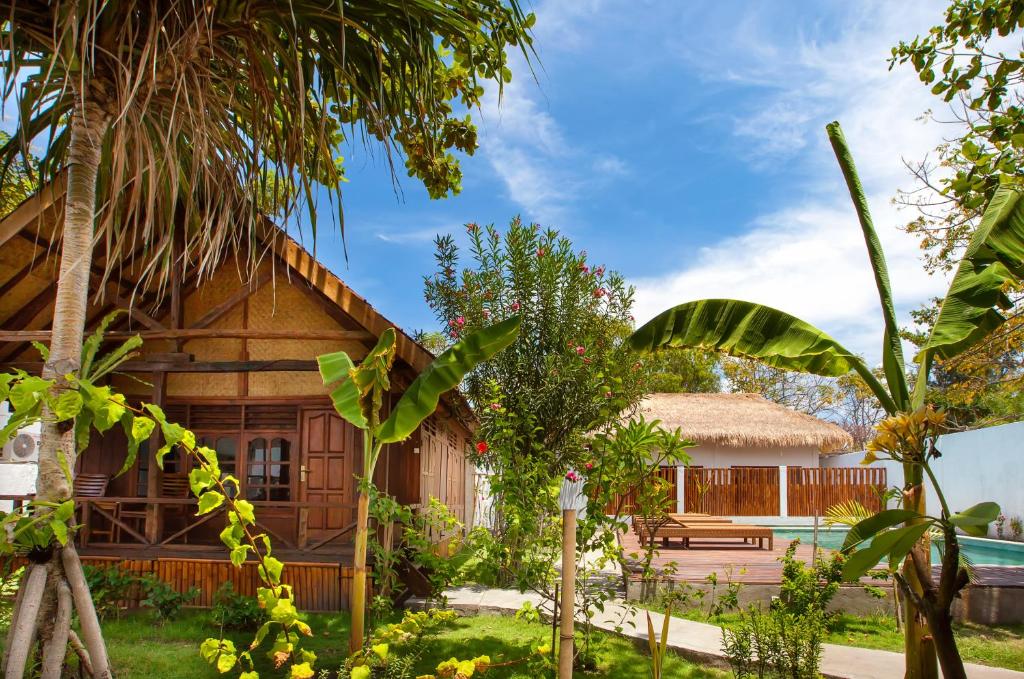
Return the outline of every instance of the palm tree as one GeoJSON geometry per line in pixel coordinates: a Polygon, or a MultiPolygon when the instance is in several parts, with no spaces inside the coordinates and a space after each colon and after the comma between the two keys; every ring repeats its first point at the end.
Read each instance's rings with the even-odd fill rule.
{"type": "MultiPolygon", "coordinates": [[[[961,261],[928,339],[917,356],[917,376],[912,390],[909,385],[895,315],[886,262],[868,210],[867,201],[839,124],[833,121],[826,128],[854,204],[864,236],[882,309],[884,325],[882,353],[883,383],[863,360],[818,328],[784,312],[751,302],[727,299],[708,299],[690,302],[666,310],[637,330],[629,340],[635,350],[650,351],[662,347],[699,347],[759,361],[783,369],[837,377],[856,372],[890,416],[924,412],[930,368],[935,358],[949,359],[968,349],[1007,320],[1000,310],[1012,307],[1004,289],[1024,279],[1024,194],[1008,186],[996,192],[961,261]]],[[[945,677],[964,677],[963,665],[953,639],[949,606],[963,581],[954,553],[956,538],[950,527],[944,569],[950,561],[954,570],[936,586],[932,581],[927,539],[911,540],[899,556],[912,552],[902,565],[901,589],[908,594],[905,609],[906,677],[929,678],[937,676],[936,651],[945,677]]],[[[903,514],[890,514],[902,521],[911,514],[905,534],[920,537],[924,531],[925,497],[923,484],[930,452],[919,448],[904,460],[903,514]]],[[[878,563],[877,556],[872,563],[857,559],[866,570],[878,563]]],[[[892,524],[873,527],[875,532],[892,524]]]]}
{"type": "MultiPolygon", "coordinates": [[[[145,283],[161,284],[178,257],[191,259],[200,273],[209,273],[227,251],[258,241],[264,208],[287,215],[303,208],[316,237],[318,185],[326,188],[342,226],[340,145],[347,140],[378,141],[389,159],[403,153],[409,174],[422,180],[433,197],[459,190],[458,164],[449,149],[472,151],[477,140],[470,120],[454,115],[454,102],[474,106],[483,92],[478,80],[508,81],[507,48],[518,47],[529,58],[531,16],[524,15],[516,0],[470,0],[458,4],[434,0],[291,0],[286,3],[263,0],[6,0],[2,4],[3,99],[16,102],[18,129],[0,151],[5,170],[40,144],[40,182],[67,172],[59,268],[50,351],[42,376],[56,379],[79,366],[94,243],[105,242],[107,269],[141,246],[145,283]],[[179,254],[171,254],[174,240],[185,243],[179,254]],[[296,191],[275,190],[295,184],[296,191]]],[[[55,608],[57,583],[69,580],[96,676],[110,675],[104,645],[74,549],[68,548],[51,565],[58,577],[25,590],[18,606],[55,608]]],[[[73,466],[76,454],[73,431],[44,425],[37,483],[38,498],[51,502],[70,497],[72,479],[61,471],[61,456],[73,466]]],[[[22,670],[7,666],[7,676],[20,676],[22,670]]]]}

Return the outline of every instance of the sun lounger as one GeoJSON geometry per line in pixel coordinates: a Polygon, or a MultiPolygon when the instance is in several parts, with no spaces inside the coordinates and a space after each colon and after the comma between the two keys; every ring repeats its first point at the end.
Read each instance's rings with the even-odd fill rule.
{"type": "Polygon", "coordinates": [[[773,550],[773,531],[767,527],[742,524],[711,524],[705,523],[687,525],[671,524],[658,527],[653,533],[653,539],[661,539],[666,547],[672,539],[681,539],[683,548],[689,548],[691,539],[711,539],[740,538],[745,541],[757,539],[759,548],[763,548],[765,539],[768,541],[768,549],[773,550]]]}
{"type": "Polygon", "coordinates": [[[727,518],[705,514],[696,513],[674,514],[667,514],[675,523],[686,525],[711,523],[716,524],[731,524],[732,520],[727,518]]]}

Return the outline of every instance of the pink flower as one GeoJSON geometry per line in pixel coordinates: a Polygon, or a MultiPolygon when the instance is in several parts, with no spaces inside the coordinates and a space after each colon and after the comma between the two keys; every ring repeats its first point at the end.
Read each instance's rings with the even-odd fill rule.
{"type": "Polygon", "coordinates": [[[538,248],[536,252],[537,257],[539,258],[544,256],[545,252],[546,251],[542,248],[538,248]]]}
{"type": "Polygon", "coordinates": [[[589,358],[584,358],[583,361],[584,364],[589,364],[591,363],[591,359],[589,358]]]}
{"type": "Polygon", "coordinates": [[[475,223],[467,223],[466,228],[467,232],[474,232],[478,230],[479,228],[477,224],[475,223]]]}
{"type": "Polygon", "coordinates": [[[604,395],[605,398],[607,399],[612,397],[613,396],[613,392],[611,391],[606,391],[604,395]]]}
{"type": "Polygon", "coordinates": [[[581,345],[576,347],[576,351],[577,355],[582,356],[584,355],[586,350],[584,346],[581,345]]]}
{"type": "Polygon", "coordinates": [[[460,327],[464,326],[465,324],[465,318],[462,316],[460,316],[455,319],[455,323],[460,327]]]}
{"type": "Polygon", "coordinates": [[[629,317],[630,322],[635,321],[635,319],[634,315],[631,314],[629,317]]]}
{"type": "Polygon", "coordinates": [[[520,309],[521,304],[517,301],[511,305],[512,312],[518,312],[520,309]]]}
{"type": "Polygon", "coordinates": [[[489,446],[485,441],[481,441],[476,444],[476,449],[479,454],[483,454],[489,451],[489,446]]]}
{"type": "Polygon", "coordinates": [[[587,462],[585,465],[586,470],[590,471],[591,470],[592,470],[594,465],[593,464],[592,462],[587,462]]]}
{"type": "Polygon", "coordinates": [[[566,475],[565,478],[570,481],[575,482],[579,480],[579,478],[577,474],[573,471],[569,471],[566,475]]]}
{"type": "Polygon", "coordinates": [[[458,331],[453,329],[449,334],[451,338],[456,339],[460,336],[459,335],[458,331]]]}
{"type": "Polygon", "coordinates": [[[605,268],[602,264],[602,266],[597,267],[593,270],[593,274],[597,277],[603,276],[605,272],[605,268]]]}
{"type": "Polygon", "coordinates": [[[498,403],[491,403],[489,408],[493,411],[496,411],[500,410],[500,404],[498,403]]]}
{"type": "Polygon", "coordinates": [[[584,263],[580,263],[579,268],[579,270],[583,272],[584,273],[589,273],[589,266],[584,263]]]}
{"type": "Polygon", "coordinates": [[[593,291],[593,296],[596,298],[600,298],[605,296],[606,292],[607,291],[603,288],[598,288],[593,291]]]}

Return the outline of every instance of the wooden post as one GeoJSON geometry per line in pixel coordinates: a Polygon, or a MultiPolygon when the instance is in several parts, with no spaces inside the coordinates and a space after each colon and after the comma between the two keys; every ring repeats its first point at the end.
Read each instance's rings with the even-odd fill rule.
{"type": "MultiPolygon", "coordinates": [[[[147,453],[149,457],[147,472],[147,479],[146,498],[158,498],[160,494],[160,488],[161,472],[156,463],[155,454],[161,443],[160,428],[156,428],[150,438],[147,453]]],[[[147,541],[151,544],[159,544],[163,528],[162,523],[163,516],[160,504],[148,503],[146,507],[145,528],[145,534],[147,541]]],[[[167,382],[167,372],[154,372],[153,377],[153,385],[154,389],[153,398],[155,404],[163,408],[166,402],[167,382]]]]}
{"type": "Polygon", "coordinates": [[[563,510],[563,537],[561,603],[561,617],[559,655],[559,679],[571,679],[573,675],[574,643],[574,618],[576,566],[575,562],[576,550],[576,517],[577,513],[575,509],[563,510]]]}

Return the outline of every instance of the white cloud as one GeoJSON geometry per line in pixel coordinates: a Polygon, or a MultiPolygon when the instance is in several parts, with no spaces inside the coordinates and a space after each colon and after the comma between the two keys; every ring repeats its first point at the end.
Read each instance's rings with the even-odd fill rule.
{"type": "MultiPolygon", "coordinates": [[[[945,290],[946,280],[923,273],[917,241],[897,228],[912,217],[890,204],[896,190],[911,184],[902,159],[920,159],[950,131],[919,122],[920,114],[937,103],[908,66],[889,71],[885,62],[890,46],[927,28],[941,16],[941,7],[877,2],[858,6],[842,19],[843,31],[836,37],[774,34],[765,16],[760,24],[750,15],[737,29],[739,52],[719,54],[710,64],[730,63],[730,80],[743,85],[755,83],[763,94],[738,115],[732,132],[743,142],[735,149],[757,167],[807,173],[800,195],[782,201],[781,207],[754,220],[745,234],[707,246],[683,268],[657,277],[637,281],[637,317],[641,322],[674,303],[705,297],[727,297],[752,300],[786,310],[824,329],[851,349],[877,362],[881,339],[879,306],[860,228],[823,128],[833,117],[841,122],[867,192],[875,223],[886,252],[898,314],[905,324],[910,309],[945,290]]],[[[709,63],[694,55],[689,64],[709,63]]]]}
{"type": "Polygon", "coordinates": [[[379,231],[375,233],[375,237],[380,240],[389,243],[402,245],[411,244],[418,244],[432,242],[442,230],[438,228],[426,228],[404,231],[379,231]]]}

